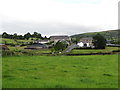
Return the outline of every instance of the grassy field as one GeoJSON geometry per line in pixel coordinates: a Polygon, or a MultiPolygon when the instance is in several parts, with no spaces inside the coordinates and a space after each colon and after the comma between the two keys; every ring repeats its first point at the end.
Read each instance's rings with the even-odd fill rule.
{"type": "Polygon", "coordinates": [[[32,37],[33,40],[30,40],[32,39],[30,38],[29,40],[16,40],[16,41],[13,39],[1,38],[0,39],[0,43],[5,43],[6,40],[6,44],[7,43],[11,44],[9,43],[14,44],[19,44],[29,42],[33,41],[34,40],[37,40],[35,39],[37,38],[33,38],[32,37]]]}
{"type": "Polygon", "coordinates": [[[24,50],[24,48],[28,47],[26,46],[17,47],[13,46],[8,46],[8,47],[11,51],[24,50]]]}
{"type": "MultiPolygon", "coordinates": [[[[118,50],[118,47],[106,47],[106,49],[74,49],[70,52],[68,53],[73,54],[79,54],[92,53],[103,53],[112,52],[114,50],[118,50]]],[[[40,55],[44,53],[51,53],[51,49],[47,49],[35,50],[25,50],[24,48],[28,46],[14,47],[16,46],[9,46],[7,47],[11,50],[9,51],[15,51],[20,54],[17,55],[25,55],[20,53],[26,51],[24,52],[28,52],[32,54],[33,53],[35,55],[40,55]],[[19,52],[20,51],[22,52],[19,52]]]]}
{"type": "Polygon", "coordinates": [[[46,53],[51,52],[51,49],[46,49],[36,50],[24,49],[25,48],[28,46],[15,47],[16,46],[12,47],[14,46],[8,46],[8,48],[12,51],[19,51],[17,50],[23,51],[36,52],[42,52],[46,53]]]}
{"type": "Polygon", "coordinates": [[[2,65],[3,71],[3,88],[117,88],[118,86],[118,59],[117,61],[118,55],[98,55],[100,56],[94,55],[96,56],[15,56],[3,57],[2,62],[3,60],[3,67],[2,65]]]}
{"type": "Polygon", "coordinates": [[[72,54],[76,54],[87,53],[103,53],[112,52],[114,50],[118,50],[120,48],[116,47],[106,47],[106,49],[75,49],[71,51],[72,54]]]}

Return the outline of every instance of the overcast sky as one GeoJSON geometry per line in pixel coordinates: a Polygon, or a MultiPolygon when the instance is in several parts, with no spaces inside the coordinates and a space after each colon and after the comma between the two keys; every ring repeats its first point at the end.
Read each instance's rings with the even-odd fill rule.
{"type": "Polygon", "coordinates": [[[0,28],[1,32],[0,33],[5,32],[10,33],[14,34],[12,33],[24,34],[28,32],[32,33],[36,31],[37,32],[41,33],[43,35],[48,35],[46,36],[55,35],[72,35],[87,32],[95,32],[99,31],[117,29],[118,27],[118,1],[120,0],[0,0],[0,28]]]}

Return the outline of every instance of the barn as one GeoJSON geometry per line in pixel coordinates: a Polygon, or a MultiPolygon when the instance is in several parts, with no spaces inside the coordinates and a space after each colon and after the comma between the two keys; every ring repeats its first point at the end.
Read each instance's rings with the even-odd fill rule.
{"type": "Polygon", "coordinates": [[[28,45],[26,48],[23,49],[28,49],[35,50],[44,49],[48,49],[48,46],[45,44],[40,43],[36,43],[32,45],[28,45]]]}

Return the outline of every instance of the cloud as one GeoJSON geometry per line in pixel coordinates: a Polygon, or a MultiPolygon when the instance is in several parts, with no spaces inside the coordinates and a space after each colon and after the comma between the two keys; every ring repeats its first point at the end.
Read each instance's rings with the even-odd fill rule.
{"type": "Polygon", "coordinates": [[[83,3],[94,4],[98,4],[103,0],[55,0],[57,1],[69,4],[76,4],[83,3]]]}
{"type": "Polygon", "coordinates": [[[101,28],[91,27],[81,26],[83,25],[79,26],[75,25],[71,25],[60,23],[38,23],[22,22],[14,21],[10,22],[11,21],[7,22],[3,22],[2,29],[3,32],[5,32],[13,34],[13,33],[24,34],[28,32],[32,33],[34,32],[38,32],[42,34],[44,36],[59,35],[72,35],[81,33],[90,32],[96,31],[96,29],[99,31],[104,30],[101,28]]]}
{"type": "MultiPolygon", "coordinates": [[[[118,12],[118,6],[117,8],[118,2],[120,0],[85,0],[83,3],[83,0],[74,0],[69,0],[71,1],[65,0],[23,0],[1,0],[0,3],[0,14],[3,22],[6,22],[8,27],[6,27],[6,31],[10,30],[9,27],[13,27],[11,28],[14,29],[14,26],[18,31],[21,26],[24,29],[22,30],[29,28],[36,28],[39,26],[39,28],[44,28],[44,32],[51,33],[53,29],[56,30],[54,33],[60,33],[57,31],[61,30],[63,34],[64,33],[69,33],[71,32],[69,31],[65,31],[69,28],[70,31],[71,29],[72,27],[70,26],[74,26],[74,31],[74,32],[78,32],[78,27],[84,27],[88,29],[82,29],[86,31],[86,32],[91,31],[91,29],[87,27],[91,27],[94,28],[93,31],[97,31],[101,29],[105,30],[110,29],[115,29],[117,28],[118,12]],[[32,24],[37,24],[36,27],[34,26],[36,25],[26,25],[29,27],[24,26],[24,22],[32,22],[32,24]],[[11,22],[13,23],[14,21],[21,22],[19,26],[18,25],[15,27],[16,24],[13,26],[11,26],[11,22]],[[17,27],[18,27],[19,27],[18,30],[17,27]],[[50,24],[53,23],[55,24],[50,24]],[[62,24],[57,24],[60,23],[62,24]],[[44,24],[46,25],[41,25],[44,24]],[[56,24],[57,26],[54,25],[56,24]],[[48,30],[49,27],[49,32],[48,30]],[[64,29],[67,28],[66,30],[64,29]]],[[[26,31],[24,31],[20,33],[24,33],[26,31]]]]}

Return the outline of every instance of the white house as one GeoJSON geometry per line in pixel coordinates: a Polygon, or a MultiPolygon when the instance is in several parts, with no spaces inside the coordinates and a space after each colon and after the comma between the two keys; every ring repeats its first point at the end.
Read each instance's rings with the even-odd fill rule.
{"type": "Polygon", "coordinates": [[[93,44],[93,38],[89,37],[90,38],[81,38],[79,42],[77,44],[79,48],[84,47],[84,48],[89,47],[93,48],[94,47],[93,44]]]}

